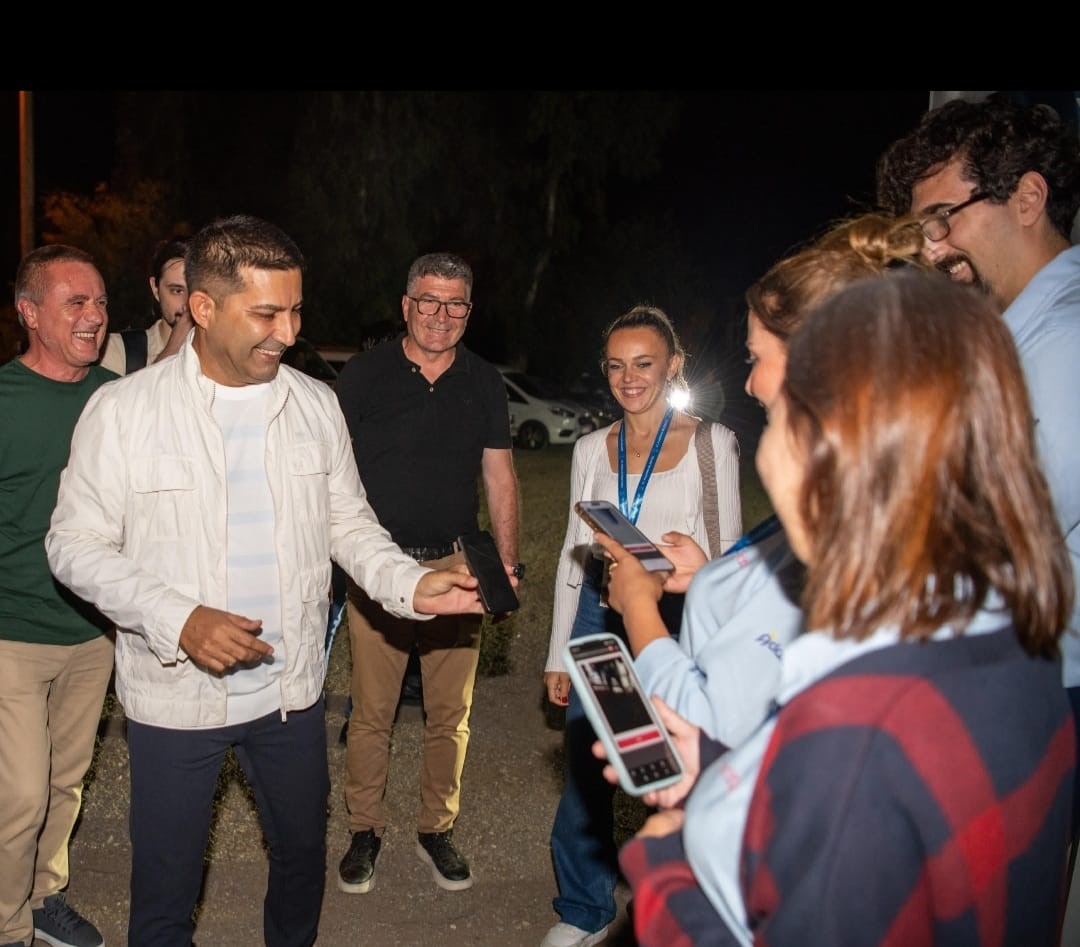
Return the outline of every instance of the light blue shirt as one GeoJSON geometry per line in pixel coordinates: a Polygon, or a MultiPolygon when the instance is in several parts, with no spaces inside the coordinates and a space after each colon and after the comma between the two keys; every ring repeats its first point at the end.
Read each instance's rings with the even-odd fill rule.
{"type": "MultiPolygon", "coordinates": [[[[1076,579],[1080,579],[1080,397],[1080,245],[1063,251],[1034,276],[1003,314],[1016,343],[1032,401],[1040,459],[1050,487],[1059,523],[1065,536],[1076,579]]],[[[1062,641],[1064,683],[1066,687],[1080,686],[1080,594],[1069,627],[1062,641]]]]}
{"type": "MultiPolygon", "coordinates": [[[[705,768],[687,799],[683,839],[687,860],[704,892],[739,944],[749,947],[753,941],[745,908],[739,870],[746,822],[761,766],[776,724],[776,714],[771,714],[742,744],[719,757],[705,768]]],[[[782,706],[840,666],[879,649],[900,643],[895,627],[883,627],[861,640],[836,640],[823,631],[804,633],[791,643],[784,658],[775,700],[782,706]]],[[[966,636],[993,633],[1008,628],[1012,617],[1003,609],[999,594],[991,589],[983,609],[978,611],[963,631],[966,636]]],[[[957,635],[950,625],[937,629],[931,638],[942,643],[957,635]]]]}
{"type": "Polygon", "coordinates": [[[755,544],[708,562],[695,574],[687,591],[678,643],[668,636],[649,643],[633,661],[647,694],[659,696],[678,713],[727,746],[737,746],[760,725],[780,687],[784,648],[801,632],[802,616],[798,605],[803,569],[791,550],[782,530],[755,544]]]}

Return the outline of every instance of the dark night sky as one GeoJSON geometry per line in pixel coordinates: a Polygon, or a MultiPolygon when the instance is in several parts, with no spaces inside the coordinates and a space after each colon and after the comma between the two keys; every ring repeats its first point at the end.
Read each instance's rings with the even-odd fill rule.
{"type": "Polygon", "coordinates": [[[873,203],[874,168],[878,155],[894,140],[911,129],[928,106],[929,91],[889,92],[834,92],[772,91],[764,92],[687,92],[687,105],[680,128],[667,149],[664,175],[691,242],[712,257],[717,266],[725,265],[744,274],[739,291],[795,245],[807,239],[830,220],[869,207],[873,203]]]}
{"type": "MultiPolygon", "coordinates": [[[[687,92],[682,122],[663,152],[663,172],[644,189],[651,199],[668,202],[675,210],[692,250],[727,273],[736,289],[759,275],[772,261],[825,224],[830,219],[866,206],[872,199],[874,160],[889,142],[912,127],[929,102],[929,92],[839,92],[773,91],[765,92],[687,92]]],[[[52,186],[85,191],[107,177],[112,158],[111,96],[106,92],[38,91],[34,97],[36,177],[39,191],[52,186]]],[[[17,94],[9,91],[5,139],[8,167],[5,203],[4,270],[10,281],[18,255],[17,94]]]]}

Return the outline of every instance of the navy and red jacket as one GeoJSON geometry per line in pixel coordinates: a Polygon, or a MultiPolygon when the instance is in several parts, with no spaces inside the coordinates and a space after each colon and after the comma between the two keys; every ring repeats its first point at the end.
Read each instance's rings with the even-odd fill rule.
{"type": "MultiPolygon", "coordinates": [[[[790,700],[778,714],[753,791],[742,840],[740,881],[750,937],[760,947],[875,945],[882,947],[996,947],[1057,945],[1063,916],[1075,748],[1072,715],[1061,683],[1059,663],[1024,653],[1011,629],[925,643],[901,643],[867,653],[836,668],[790,700]]],[[[685,861],[681,835],[630,840],[619,859],[634,892],[634,924],[641,946],[744,944],[747,934],[726,927],[685,861]]]]}

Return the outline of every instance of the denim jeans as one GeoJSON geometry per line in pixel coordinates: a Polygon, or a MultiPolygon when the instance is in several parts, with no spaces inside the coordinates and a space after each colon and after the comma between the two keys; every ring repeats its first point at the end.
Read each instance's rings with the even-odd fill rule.
{"type": "MultiPolygon", "coordinates": [[[[618,913],[613,891],[620,877],[615,843],[613,806],[615,789],[602,775],[603,763],[592,756],[591,747],[596,738],[576,691],[572,687],[567,707],[564,740],[564,786],[551,831],[552,858],[559,892],[552,905],[563,922],[591,932],[598,931],[613,921],[618,913]]],[[[625,633],[621,617],[612,609],[601,606],[598,585],[595,578],[587,577],[581,588],[578,607],[571,633],[572,639],[603,632],[615,633],[625,640],[625,633]]],[[[665,595],[661,601],[661,613],[667,627],[677,637],[684,595],[665,595]]]]}

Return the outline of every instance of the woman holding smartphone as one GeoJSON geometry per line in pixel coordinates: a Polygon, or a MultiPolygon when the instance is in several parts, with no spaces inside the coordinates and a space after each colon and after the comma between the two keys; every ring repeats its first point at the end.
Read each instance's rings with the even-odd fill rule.
{"type": "MultiPolygon", "coordinates": [[[[622,615],[635,667],[647,694],[660,696],[672,708],[720,742],[733,747],[752,733],[766,714],[780,684],[783,651],[802,629],[800,598],[805,569],[792,550],[775,515],[755,527],[730,553],[710,561],[692,537],[673,533],[662,536],[665,554],[678,568],[661,583],[665,598],[673,591],[686,591],[681,628],[673,636],[659,614],[661,580],[655,579],[654,599],[639,598],[634,613],[622,615]]],[[[746,291],[748,372],[744,390],[768,411],[783,384],[789,340],[823,301],[859,279],[882,278],[897,268],[921,267],[922,232],[914,219],[869,213],[836,222],[803,248],[776,263],[746,291]]],[[[611,598],[619,611],[620,590],[637,573],[613,572],[611,598]]]]}
{"type": "MultiPolygon", "coordinates": [[[[617,911],[613,890],[619,878],[613,820],[614,788],[606,782],[590,748],[595,738],[577,695],[572,692],[561,654],[568,639],[609,630],[623,637],[621,618],[601,600],[605,559],[592,551],[592,530],[573,509],[578,500],[609,500],[654,542],[671,529],[688,534],[703,547],[709,542],[699,450],[707,451],[715,470],[718,533],[724,550],[742,534],[738,445],[734,433],[721,424],[706,424],[670,403],[672,393],[686,390],[682,375],[685,353],[668,316],[659,308],[641,305],[615,319],[605,330],[602,366],[611,391],[623,410],[623,419],[578,440],[573,449],[568,526],[556,574],[554,611],[545,683],[549,701],[566,709],[564,788],[551,833],[552,854],[559,894],[552,904],[562,920],[548,931],[541,947],[585,947],[602,942],[617,911]]],[[[665,596],[660,607],[666,626],[677,632],[681,615],[682,595],[665,596]]]]}
{"type": "MultiPolygon", "coordinates": [[[[757,467],[792,548],[808,570],[802,600],[807,629],[787,649],[773,713],[746,741],[702,770],[684,807],[657,812],[621,853],[620,862],[636,894],[635,929],[641,947],[675,942],[789,945],[882,944],[1057,944],[1062,913],[1075,753],[1070,707],[1061,684],[1058,643],[1070,615],[1074,592],[1069,559],[1037,456],[1034,421],[1014,342],[990,298],[933,274],[904,272],[854,284],[825,303],[789,341],[786,375],[757,452],[757,467]]],[[[694,728],[667,712],[691,775],[701,747],[694,728]]],[[[652,581],[633,581],[612,592],[627,613],[652,594],[652,581]]],[[[624,571],[636,568],[627,551],[600,539],[624,571]]],[[[671,805],[688,790],[691,778],[652,801],[671,805]]]]}

